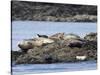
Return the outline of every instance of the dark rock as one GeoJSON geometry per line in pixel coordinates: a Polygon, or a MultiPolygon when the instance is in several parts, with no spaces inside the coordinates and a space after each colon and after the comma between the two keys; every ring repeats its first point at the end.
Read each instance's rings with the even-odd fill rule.
{"type": "Polygon", "coordinates": [[[97,20],[97,6],[89,5],[81,5],[67,4],[51,3],[36,2],[32,2],[18,1],[12,1],[12,21],[17,20],[24,20],[39,21],[56,21],[60,22],[58,21],[65,22],[63,21],[72,22],[96,22],[97,20]]]}
{"type": "Polygon", "coordinates": [[[50,56],[45,56],[45,62],[48,63],[52,63],[53,58],[50,56]]]}
{"type": "Polygon", "coordinates": [[[83,44],[82,48],[86,49],[87,50],[97,50],[97,41],[85,41],[87,42],[83,44]]]}
{"type": "Polygon", "coordinates": [[[21,55],[24,54],[22,52],[18,51],[11,51],[11,60],[14,61],[21,55]]]}

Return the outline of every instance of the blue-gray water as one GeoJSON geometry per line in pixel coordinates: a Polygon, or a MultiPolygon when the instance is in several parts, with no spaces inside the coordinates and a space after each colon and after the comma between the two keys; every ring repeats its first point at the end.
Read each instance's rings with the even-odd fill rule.
{"type": "Polygon", "coordinates": [[[41,34],[52,35],[59,32],[72,33],[74,33],[80,35],[82,37],[83,37],[87,34],[91,32],[95,32],[97,31],[96,24],[97,23],[89,23],[85,22],[87,23],[77,22],[47,22],[43,21],[45,22],[41,21],[42,22],[38,21],[13,21],[12,24],[12,50],[18,50],[17,43],[17,42],[22,40],[24,39],[28,39],[33,37],[37,37],[36,36],[37,33],[41,34]]]}
{"type": "Polygon", "coordinates": [[[78,71],[82,71],[86,70],[84,71],[89,70],[96,70],[97,68],[97,66],[96,61],[84,61],[86,62],[82,62],[70,63],[65,63],[51,64],[28,64],[24,65],[26,64],[18,65],[13,65],[12,70],[13,75],[20,75],[29,74],[40,73],[44,73],[59,72],[63,72],[78,71]]]}

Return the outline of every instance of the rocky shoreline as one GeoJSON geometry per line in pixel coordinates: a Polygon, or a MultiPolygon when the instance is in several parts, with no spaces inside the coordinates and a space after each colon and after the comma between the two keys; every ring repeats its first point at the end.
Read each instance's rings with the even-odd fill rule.
{"type": "Polygon", "coordinates": [[[12,12],[12,21],[27,21],[25,20],[32,21],[50,21],[65,22],[97,22],[97,6],[89,5],[81,5],[67,4],[51,3],[37,2],[33,2],[17,1],[10,1],[13,3],[11,4],[12,6],[11,10],[12,8],[11,14],[12,12]]]}
{"type": "Polygon", "coordinates": [[[40,35],[43,37],[34,38],[25,40],[19,43],[19,45],[18,45],[21,50],[17,51],[12,51],[12,61],[14,61],[16,65],[17,64],[40,64],[57,63],[62,63],[75,62],[82,61],[93,60],[97,60],[97,33],[92,33],[88,34],[83,38],[80,37],[80,36],[73,34],[58,33],[51,36],[45,37],[43,36],[45,35],[40,35]],[[52,41],[53,40],[55,41],[52,41]]]}

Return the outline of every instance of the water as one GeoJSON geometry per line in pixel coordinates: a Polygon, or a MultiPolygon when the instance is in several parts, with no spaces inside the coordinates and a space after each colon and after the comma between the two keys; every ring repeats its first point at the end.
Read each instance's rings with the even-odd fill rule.
{"type": "Polygon", "coordinates": [[[24,65],[26,64],[18,65],[13,65],[12,70],[12,74],[15,75],[31,74],[38,73],[45,73],[60,72],[64,72],[77,71],[92,70],[96,70],[97,68],[97,66],[96,61],[86,61],[84,62],[70,63],[65,63],[51,64],[28,64],[24,65]]]}
{"type": "Polygon", "coordinates": [[[96,23],[86,23],[88,22],[84,23],[80,22],[81,23],[77,22],[47,22],[43,21],[45,22],[41,21],[43,22],[37,21],[13,21],[12,24],[12,50],[18,50],[19,48],[17,46],[17,42],[22,40],[24,39],[28,39],[33,37],[37,37],[36,36],[37,33],[41,34],[50,35],[60,32],[70,33],[74,33],[80,35],[82,37],[83,37],[87,34],[91,32],[96,32],[97,28],[96,27],[96,23]]]}

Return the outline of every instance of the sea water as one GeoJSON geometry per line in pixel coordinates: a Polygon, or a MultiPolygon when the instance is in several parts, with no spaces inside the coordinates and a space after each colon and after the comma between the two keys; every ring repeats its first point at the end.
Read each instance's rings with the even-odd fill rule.
{"type": "Polygon", "coordinates": [[[48,64],[28,64],[14,65],[12,67],[12,75],[20,75],[29,74],[44,73],[60,72],[64,72],[77,71],[81,71],[92,70],[96,70],[97,68],[97,66],[96,61],[86,61],[82,62],[70,63],[62,63],[48,64]]]}

